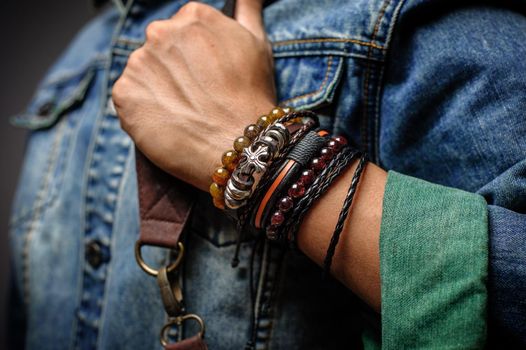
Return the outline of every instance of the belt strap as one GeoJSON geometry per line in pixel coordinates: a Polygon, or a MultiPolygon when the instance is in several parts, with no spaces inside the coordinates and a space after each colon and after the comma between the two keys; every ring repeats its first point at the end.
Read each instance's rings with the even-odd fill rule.
{"type": "Polygon", "coordinates": [[[136,166],[138,182],[140,214],[140,233],[139,242],[143,244],[175,249],[180,239],[181,235],[190,213],[193,204],[192,193],[193,190],[186,184],[166,173],[154,165],[136,148],[136,166]]]}
{"type": "Polygon", "coordinates": [[[199,316],[192,314],[187,314],[184,308],[182,288],[179,283],[178,272],[184,256],[184,246],[181,240],[181,236],[193,206],[193,189],[188,185],[164,172],[148,160],[140,151],[136,148],[136,161],[140,214],[140,235],[136,244],[135,253],[137,262],[144,271],[157,279],[164,308],[170,318],[161,331],[160,340],[165,349],[178,350],[206,350],[207,347],[203,339],[204,333],[204,323],[199,316]],[[141,249],[144,245],[172,249],[176,254],[175,258],[168,265],[157,269],[149,266],[142,257],[141,249]],[[180,328],[186,320],[193,320],[198,322],[201,329],[197,335],[172,344],[167,339],[166,334],[169,328],[174,327],[180,328]]]}
{"type": "MultiPolygon", "coordinates": [[[[148,274],[156,278],[159,286],[164,307],[169,317],[168,321],[161,330],[160,339],[161,343],[166,350],[207,350],[207,346],[203,338],[205,329],[203,320],[197,315],[186,313],[183,302],[183,295],[177,272],[184,255],[184,246],[181,240],[181,236],[189,217],[194,203],[193,188],[161,170],[148,160],[140,151],[136,148],[136,169],[137,173],[140,215],[140,235],[135,248],[135,254],[138,265],[148,274]],[[156,269],[149,266],[142,258],[141,250],[142,246],[153,246],[171,249],[177,253],[173,261],[167,266],[156,269]],[[198,323],[200,327],[198,334],[178,342],[170,343],[167,339],[166,334],[169,328],[176,327],[180,328],[185,321],[193,321],[198,323]]],[[[236,0],[226,0],[223,9],[223,13],[230,17],[234,15],[236,0]]]]}
{"type": "Polygon", "coordinates": [[[207,350],[207,346],[203,340],[200,336],[197,335],[190,338],[181,341],[177,343],[173,343],[166,346],[165,349],[168,350],[207,350]]]}

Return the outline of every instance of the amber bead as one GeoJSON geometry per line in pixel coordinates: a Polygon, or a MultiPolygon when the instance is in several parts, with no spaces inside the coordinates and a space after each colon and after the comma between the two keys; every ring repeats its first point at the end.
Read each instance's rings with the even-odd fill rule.
{"type": "Polygon", "coordinates": [[[244,136],[250,139],[250,140],[254,140],[258,135],[260,133],[261,129],[258,125],[254,124],[251,124],[247,126],[244,131],[244,136]]]}
{"type": "Polygon", "coordinates": [[[236,167],[239,161],[239,157],[238,153],[234,150],[228,150],[223,154],[222,159],[222,163],[225,168],[230,172],[232,172],[236,167]]]}
{"type": "Polygon", "coordinates": [[[264,115],[260,117],[259,117],[257,121],[257,125],[261,128],[265,128],[269,125],[271,124],[271,120],[268,115],[264,115]]]}
{"type": "Polygon", "coordinates": [[[213,202],[214,206],[220,209],[224,210],[225,208],[225,202],[223,198],[213,198],[213,202]]]}
{"type": "Polygon", "coordinates": [[[219,185],[223,186],[227,186],[226,185],[230,176],[230,172],[226,169],[222,167],[216,169],[212,176],[212,180],[219,185]]]}
{"type": "Polygon", "coordinates": [[[214,182],[210,186],[209,191],[212,197],[215,198],[220,199],[224,198],[224,187],[221,186],[214,182]]]}
{"type": "Polygon", "coordinates": [[[293,108],[289,107],[283,107],[282,109],[285,114],[288,114],[294,111],[293,108]]]}
{"type": "Polygon", "coordinates": [[[239,136],[234,142],[234,147],[235,151],[239,153],[239,154],[242,153],[244,148],[248,147],[251,143],[250,139],[248,137],[244,136],[239,136]]]}
{"type": "Polygon", "coordinates": [[[272,110],[269,114],[270,119],[272,122],[280,118],[286,114],[281,107],[277,107],[273,109],[272,110]]]}

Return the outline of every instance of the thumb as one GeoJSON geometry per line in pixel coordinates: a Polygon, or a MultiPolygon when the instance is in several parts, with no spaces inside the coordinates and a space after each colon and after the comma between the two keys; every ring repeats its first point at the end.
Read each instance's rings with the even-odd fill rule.
{"type": "Polygon", "coordinates": [[[235,12],[235,18],[238,22],[255,36],[262,40],[266,40],[266,35],[262,15],[262,9],[264,0],[237,0],[235,12]]]}

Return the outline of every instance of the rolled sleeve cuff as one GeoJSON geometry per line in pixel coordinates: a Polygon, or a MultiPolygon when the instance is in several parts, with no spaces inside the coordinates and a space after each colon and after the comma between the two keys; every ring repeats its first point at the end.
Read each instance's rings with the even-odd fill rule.
{"type": "Polygon", "coordinates": [[[486,283],[488,267],[488,240],[487,205],[482,196],[452,188],[438,185],[390,171],[384,197],[380,241],[382,304],[382,349],[419,348],[462,349],[483,347],[486,339],[486,312],[487,294],[486,283]]]}

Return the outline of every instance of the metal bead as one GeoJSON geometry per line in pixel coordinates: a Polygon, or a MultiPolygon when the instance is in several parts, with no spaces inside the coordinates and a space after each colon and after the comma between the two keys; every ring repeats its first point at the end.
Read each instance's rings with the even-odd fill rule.
{"type": "Polygon", "coordinates": [[[275,129],[281,131],[284,135],[289,135],[289,132],[285,125],[281,123],[276,123],[271,126],[271,129],[275,129]]]}
{"type": "Polygon", "coordinates": [[[267,147],[267,151],[270,157],[266,160],[268,161],[276,157],[279,152],[278,143],[278,141],[274,138],[270,136],[266,135],[265,135],[259,140],[258,145],[263,145],[267,147]]]}
{"type": "Polygon", "coordinates": [[[245,205],[246,203],[246,201],[238,201],[232,198],[231,198],[229,194],[225,192],[225,198],[224,196],[225,204],[226,206],[231,209],[237,209],[245,205]]]}
{"type": "Polygon", "coordinates": [[[232,182],[238,189],[245,190],[250,190],[254,184],[254,177],[250,175],[246,175],[241,173],[241,172],[238,168],[233,174],[231,178],[232,182]]]}
{"type": "Polygon", "coordinates": [[[251,193],[251,189],[249,190],[245,190],[237,188],[232,182],[233,181],[229,181],[226,188],[225,193],[229,195],[231,198],[236,200],[241,201],[250,197],[251,193]]]}
{"type": "Polygon", "coordinates": [[[288,130],[284,125],[280,123],[277,123],[270,127],[270,128],[265,134],[265,136],[269,136],[274,138],[274,139],[278,141],[278,147],[280,150],[289,142],[290,138],[290,134],[288,130]]]}

